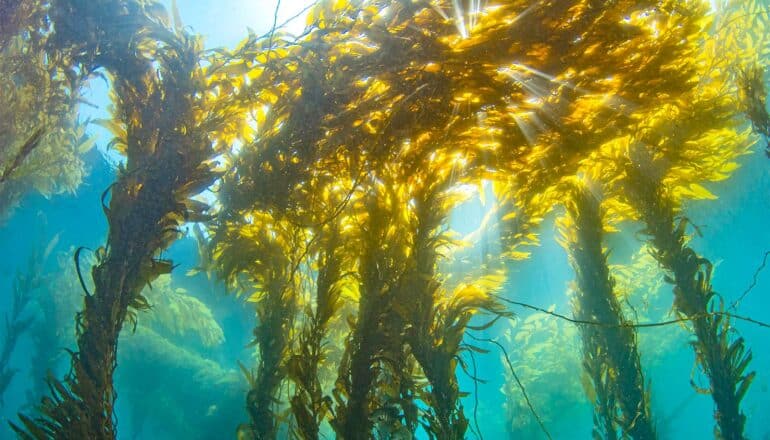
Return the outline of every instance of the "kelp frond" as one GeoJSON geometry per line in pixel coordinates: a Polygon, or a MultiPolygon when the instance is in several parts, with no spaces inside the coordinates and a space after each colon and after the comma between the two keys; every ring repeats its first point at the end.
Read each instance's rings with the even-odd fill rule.
{"type": "Polygon", "coordinates": [[[560,225],[571,262],[576,274],[576,290],[573,302],[575,320],[597,320],[609,326],[587,326],[580,329],[583,342],[583,368],[593,384],[594,424],[594,438],[616,439],[626,436],[636,439],[657,439],[639,356],[635,329],[620,326],[626,322],[614,289],[615,281],[610,275],[606,252],[603,247],[604,218],[599,196],[589,190],[585,183],[576,183],[571,190],[572,197],[565,203],[568,216],[560,225]]]}
{"type": "Polygon", "coordinates": [[[653,255],[661,266],[669,274],[667,279],[673,286],[675,312],[692,320],[692,331],[696,339],[692,344],[696,354],[696,363],[708,378],[710,385],[708,390],[712,395],[716,408],[716,426],[715,431],[720,438],[742,440],[746,417],[740,410],[740,403],[756,374],[747,370],[752,357],[751,351],[746,349],[743,338],[734,336],[735,330],[731,327],[729,316],[709,314],[713,311],[723,311],[724,305],[712,287],[711,280],[714,268],[709,260],[697,254],[688,244],[686,218],[676,219],[678,208],[669,190],[661,181],[660,172],[650,172],[651,168],[660,167],[642,150],[635,155],[635,161],[628,165],[625,186],[630,203],[637,209],[646,229],[642,230],[648,236],[653,255]]]}
{"type": "MultiPolygon", "coordinates": [[[[83,72],[90,72],[97,64],[106,68],[113,76],[116,125],[124,126],[126,162],[110,192],[111,198],[105,212],[110,227],[103,257],[92,269],[94,293],[85,297],[78,334],[78,351],[72,355],[72,374],[62,382],[52,381],[53,399],[44,400],[40,415],[32,424],[24,418],[27,434],[37,438],[78,438],[107,439],[115,437],[113,375],[117,362],[116,353],[119,333],[132,308],[145,308],[141,291],[144,286],[173,267],[169,261],[159,258],[159,253],[176,239],[180,225],[196,214],[187,200],[212,183],[217,175],[212,169],[211,160],[214,154],[210,136],[220,122],[207,114],[204,74],[199,65],[201,42],[187,35],[170,33],[142,11],[139,3],[120,4],[107,0],[94,2],[59,2],[53,18],[58,19],[54,40],[75,51],[83,72]],[[126,22],[140,26],[136,36],[113,32],[114,28],[126,22]],[[84,40],[74,39],[70,32],[85,33],[84,40]],[[66,26],[75,16],[78,26],[66,26]]],[[[25,429],[14,427],[20,434],[25,429]]]]}

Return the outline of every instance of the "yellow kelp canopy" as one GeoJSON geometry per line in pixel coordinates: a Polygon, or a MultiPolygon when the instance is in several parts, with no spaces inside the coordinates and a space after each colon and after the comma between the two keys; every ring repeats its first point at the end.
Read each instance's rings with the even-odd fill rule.
{"type": "MultiPolygon", "coordinates": [[[[521,217],[537,222],[559,200],[561,179],[581,174],[609,182],[620,177],[607,164],[624,162],[630,145],[645,144],[657,158],[665,157],[674,191],[683,198],[711,198],[700,183],[725,179],[736,166],[734,158],[746,151],[749,141],[737,116],[736,92],[730,68],[734,61],[715,57],[714,15],[706,1],[631,1],[605,2],[573,1],[492,3],[480,10],[459,14],[451,2],[336,1],[319,3],[310,13],[306,33],[296,38],[278,30],[262,37],[251,36],[232,54],[236,60],[213,70],[212,82],[234,94],[244,122],[228,141],[238,138],[244,146],[233,159],[235,167],[225,178],[221,198],[227,213],[257,205],[292,213],[303,225],[320,221],[305,211],[304,201],[330,184],[353,187],[391,161],[422,165],[435,153],[456,158],[446,167],[462,170],[456,182],[494,179],[497,183],[498,196],[509,205],[507,218],[521,217]]],[[[517,219],[514,234],[526,228],[527,220],[517,219]]]]}
{"type": "MultiPolygon", "coordinates": [[[[648,156],[677,204],[686,199],[714,197],[702,184],[725,179],[738,167],[736,159],[750,147],[749,127],[741,117],[734,71],[737,57],[749,57],[750,49],[722,58],[714,47],[721,39],[708,1],[493,1],[481,9],[477,1],[320,1],[309,13],[306,30],[298,37],[276,29],[263,36],[251,35],[236,48],[213,57],[207,80],[213,94],[232,97],[221,111],[237,116],[217,138],[228,170],[217,189],[220,205],[212,233],[215,267],[234,284],[247,278],[244,289],[257,306],[256,344],[262,360],[252,380],[248,403],[252,422],[241,430],[255,437],[274,432],[279,421],[270,406],[280,382],[290,377],[300,390],[292,404],[301,425],[311,434],[325,418],[339,435],[352,438],[370,431],[369,411],[399,397],[401,376],[413,370],[430,382],[432,392],[419,395],[434,410],[429,429],[441,438],[463,438],[466,428],[455,372],[471,317],[483,310],[503,317],[494,292],[505,279],[497,273],[451,288],[437,268],[458,245],[447,238],[448,215],[471,191],[491,181],[497,194],[507,257],[526,258],[520,247],[537,242],[536,228],[544,217],[571,195],[570,186],[576,182],[602,196],[607,227],[637,216],[624,197],[623,181],[630,160],[648,156]],[[347,319],[350,330],[340,362],[334,403],[324,403],[311,369],[288,354],[300,344],[308,354],[328,336],[329,323],[342,320],[339,293],[326,308],[324,288],[313,293],[313,278],[321,276],[322,251],[344,262],[345,299],[358,310],[347,319]],[[370,369],[384,358],[394,361],[380,367],[389,373],[375,378],[370,369]],[[308,325],[295,323],[294,315],[309,318],[308,325]],[[344,237],[345,248],[337,244],[337,234],[344,237]]],[[[406,400],[399,403],[406,415],[410,406],[406,400]]]]}

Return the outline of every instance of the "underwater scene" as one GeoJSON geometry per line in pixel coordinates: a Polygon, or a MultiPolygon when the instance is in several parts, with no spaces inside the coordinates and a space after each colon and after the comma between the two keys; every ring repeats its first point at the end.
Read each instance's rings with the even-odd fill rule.
{"type": "Polygon", "coordinates": [[[747,439],[770,440],[770,117],[767,104],[770,57],[770,0],[0,0],[0,316],[0,439],[448,439],[747,439]]]}

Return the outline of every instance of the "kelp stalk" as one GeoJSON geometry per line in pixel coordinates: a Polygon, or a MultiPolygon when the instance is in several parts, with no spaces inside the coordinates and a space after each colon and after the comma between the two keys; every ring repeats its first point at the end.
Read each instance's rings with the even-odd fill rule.
{"type": "Polygon", "coordinates": [[[394,214],[400,209],[402,200],[396,186],[375,183],[371,193],[364,196],[361,233],[361,253],[358,271],[360,295],[357,318],[348,340],[339,371],[336,396],[338,405],[335,417],[330,423],[340,437],[351,440],[364,440],[370,438],[373,425],[371,418],[376,399],[375,392],[375,381],[381,369],[389,368],[385,360],[396,357],[387,355],[386,347],[401,347],[403,336],[399,333],[393,334],[394,328],[387,324],[392,313],[399,279],[403,272],[404,258],[403,231],[397,231],[399,216],[394,214]],[[343,402],[342,393],[346,398],[343,402]]]}
{"type": "Polygon", "coordinates": [[[770,157],[770,138],[770,115],[767,110],[767,93],[765,85],[765,70],[761,65],[757,64],[746,68],[738,72],[738,82],[740,89],[741,99],[741,103],[744,113],[751,123],[753,128],[756,133],[764,136],[766,144],[765,151],[768,157],[770,157]]]}
{"type": "MultiPolygon", "coordinates": [[[[256,374],[250,381],[251,388],[248,393],[246,405],[251,421],[248,429],[241,427],[238,433],[248,433],[254,440],[275,439],[278,431],[278,422],[273,407],[277,399],[277,392],[286,375],[286,361],[290,347],[290,341],[293,320],[296,313],[296,288],[291,278],[279,279],[270,284],[257,308],[258,324],[254,331],[255,339],[259,354],[259,363],[256,374]]],[[[286,267],[286,276],[290,275],[291,267],[286,267]]]]}
{"type": "Polygon", "coordinates": [[[583,342],[583,366],[593,383],[595,397],[594,438],[617,439],[627,435],[635,439],[651,440],[656,437],[638,351],[635,331],[624,317],[614,290],[614,281],[609,272],[606,253],[603,248],[603,221],[600,201],[584,185],[574,187],[573,196],[566,204],[569,220],[565,234],[571,262],[577,277],[577,286],[573,303],[575,320],[595,320],[609,324],[605,326],[583,326],[580,330],[583,342]]]}
{"type": "Polygon", "coordinates": [[[715,418],[716,422],[715,435],[719,438],[729,440],[740,440],[744,438],[743,434],[746,417],[740,410],[740,403],[755,376],[754,372],[745,372],[752,358],[751,351],[746,349],[743,337],[733,338],[729,317],[723,314],[708,314],[712,310],[723,311],[722,301],[713,290],[711,283],[713,265],[709,260],[700,256],[689,246],[686,231],[688,223],[686,218],[675,219],[677,209],[674,201],[661,181],[660,174],[650,159],[635,162],[627,167],[625,186],[630,201],[638,212],[645,226],[644,233],[649,236],[650,245],[654,248],[654,256],[660,265],[670,274],[666,279],[674,285],[674,307],[677,313],[691,319],[695,339],[692,343],[696,356],[696,361],[709,379],[711,393],[716,406],[715,418]]]}
{"type": "Polygon", "coordinates": [[[304,231],[285,218],[280,218],[259,210],[249,212],[249,221],[245,223],[227,221],[222,223],[214,250],[217,271],[227,281],[228,285],[242,293],[248,289],[248,301],[255,303],[257,320],[252,345],[256,347],[258,354],[258,363],[256,371],[242,367],[251,387],[247,394],[246,407],[251,421],[238,427],[239,436],[251,439],[274,439],[278,432],[278,418],[273,409],[278,399],[277,393],[287,374],[287,364],[291,350],[294,322],[297,312],[299,287],[301,278],[300,263],[303,257],[304,231]]]}
{"type": "Polygon", "coordinates": [[[316,295],[315,308],[308,311],[308,321],[299,336],[297,351],[290,359],[288,371],[297,388],[290,402],[297,426],[299,436],[305,440],[318,440],[321,423],[329,412],[331,402],[325,398],[319,375],[319,369],[325,360],[325,350],[324,345],[328,332],[329,323],[342,306],[340,281],[343,277],[344,252],[337,224],[333,223],[319,231],[324,241],[318,256],[318,272],[316,284],[316,295]]]}
{"type": "MultiPolygon", "coordinates": [[[[92,270],[95,291],[86,293],[83,311],[79,314],[76,328],[78,351],[72,354],[72,374],[64,382],[52,381],[53,399],[44,399],[41,408],[42,416],[34,420],[20,415],[26,432],[18,426],[13,427],[23,438],[92,439],[111,439],[115,437],[114,403],[116,397],[113,382],[119,333],[126,319],[136,320],[133,310],[147,309],[148,303],[141,293],[142,288],[161,274],[171,272],[172,263],[157,256],[178,237],[178,227],[185,221],[200,218],[207,206],[188,199],[210,185],[216,177],[209,161],[214,153],[207,129],[196,108],[200,78],[198,41],[183,35],[175,35],[144,15],[138,4],[124,10],[118,2],[77,3],[65,2],[58,6],[70,12],[84,8],[85,17],[77,17],[96,26],[109,26],[110,20],[127,21],[134,26],[146,25],[139,34],[165,38],[147,45],[147,40],[118,34],[112,39],[102,28],[93,30],[94,34],[103,36],[106,41],[95,43],[88,39],[79,43],[97,52],[85,57],[91,63],[99,59],[106,68],[112,69],[116,108],[113,126],[115,148],[126,155],[126,167],[120,169],[117,181],[110,187],[111,199],[104,209],[109,226],[106,250],[92,270]]],[[[89,29],[72,29],[57,21],[57,41],[67,41],[69,31],[87,33],[89,29]]],[[[94,66],[90,64],[84,68],[87,72],[94,66]]]]}
{"type": "Polygon", "coordinates": [[[460,391],[454,371],[457,365],[455,358],[458,354],[465,327],[441,329],[448,331],[459,331],[459,334],[443,334],[436,331],[437,302],[441,294],[441,285],[437,278],[436,268],[439,249],[444,243],[443,233],[439,229],[448,214],[446,207],[442,206],[441,196],[444,184],[425,188],[422,194],[415,198],[416,229],[410,267],[402,284],[403,295],[410,303],[407,314],[409,326],[406,335],[413,352],[431,386],[429,397],[426,403],[429,408],[426,414],[428,421],[427,429],[432,438],[455,440],[463,439],[468,426],[468,420],[464,415],[460,399],[460,391]]]}

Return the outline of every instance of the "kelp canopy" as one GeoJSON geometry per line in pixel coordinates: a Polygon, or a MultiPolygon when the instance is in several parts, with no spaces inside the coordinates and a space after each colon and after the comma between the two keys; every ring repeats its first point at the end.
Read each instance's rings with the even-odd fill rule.
{"type": "Polygon", "coordinates": [[[109,240],[92,272],[95,290],[87,293],[78,331],[79,352],[73,355],[74,376],[54,385],[54,399],[45,399],[42,418],[22,418],[21,436],[33,438],[114,437],[112,374],[119,330],[149,306],[141,288],[173,265],[159,256],[187,221],[205,221],[209,231],[200,235],[205,269],[222,277],[231,289],[255,304],[256,365],[242,367],[251,387],[245,399],[250,420],[238,427],[238,437],[260,439],[290,436],[314,440],[330,429],[342,439],[411,438],[421,428],[433,439],[465,439],[470,426],[457,375],[486,353],[470,336],[512,316],[499,293],[508,267],[528,257],[527,247],[536,244],[542,219],[561,206],[569,213],[561,224],[579,288],[573,307],[578,320],[598,319],[616,330],[583,330],[583,367],[592,378],[596,438],[656,438],[633,325],[622,314],[601,241],[604,233],[624,228],[627,220],[642,220],[654,256],[674,286],[674,311],[693,328],[697,363],[709,379],[717,410],[715,433],[722,438],[742,439],[745,419],[739,404],[753,378],[750,349],[733,333],[709,283],[713,266],[686,244],[686,220],[675,220],[686,200],[715,198],[702,184],[725,180],[738,168],[737,157],[750,153],[753,142],[748,120],[761,132],[763,96],[757,97],[757,65],[767,53],[760,40],[767,15],[752,2],[721,3],[715,11],[706,1],[513,1],[488,3],[434,0],[319,1],[309,12],[305,32],[295,37],[277,28],[262,36],[250,35],[236,48],[203,53],[199,42],[154,2],[106,0],[90,3],[62,0],[51,2],[52,44],[63,46],[84,75],[105,68],[114,83],[113,147],[127,158],[104,210],[110,225],[109,240]],[[488,185],[494,189],[503,255],[485,255],[483,267],[451,276],[440,271],[465,244],[449,231],[449,214],[488,185]],[[208,187],[217,196],[212,209],[192,197],[208,187]],[[110,26],[131,30],[131,35],[111,32],[110,26]]]}

